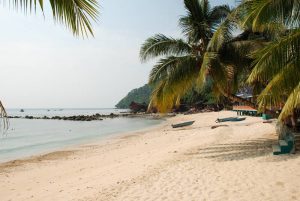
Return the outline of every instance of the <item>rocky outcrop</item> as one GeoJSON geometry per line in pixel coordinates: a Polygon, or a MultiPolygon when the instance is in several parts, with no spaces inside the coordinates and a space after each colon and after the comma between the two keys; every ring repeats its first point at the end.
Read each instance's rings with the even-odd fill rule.
{"type": "Polygon", "coordinates": [[[142,103],[142,104],[134,102],[133,100],[129,106],[130,110],[134,113],[141,112],[146,112],[148,107],[146,103],[142,103]]]}
{"type": "Polygon", "coordinates": [[[126,113],[116,114],[112,113],[108,114],[103,114],[95,113],[97,114],[89,115],[82,115],[64,116],[59,116],[47,117],[49,116],[38,117],[26,115],[25,117],[19,116],[8,116],[8,118],[14,118],[31,119],[35,119],[54,120],[59,120],[78,121],[100,121],[104,119],[110,118],[127,117],[151,117],[151,115],[146,115],[143,113],[134,114],[132,113],[126,113]]]}

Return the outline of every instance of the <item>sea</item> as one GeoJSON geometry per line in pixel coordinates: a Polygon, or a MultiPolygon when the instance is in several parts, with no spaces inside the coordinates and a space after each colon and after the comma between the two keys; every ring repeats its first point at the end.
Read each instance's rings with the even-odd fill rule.
{"type": "MultiPolygon", "coordinates": [[[[0,162],[3,162],[46,153],[62,149],[70,146],[83,144],[92,142],[119,134],[143,129],[152,127],[162,123],[163,120],[159,119],[121,117],[111,119],[107,118],[102,121],[88,121],[90,122],[76,121],[50,120],[34,119],[9,119],[9,127],[7,131],[0,134],[0,162]]],[[[24,109],[24,113],[19,109],[8,109],[7,112],[9,116],[27,116],[41,117],[46,116],[50,117],[55,116],[90,115],[97,113],[102,114],[115,114],[128,112],[128,110],[109,108],[102,109],[100,108],[80,109],[76,108],[61,108],[24,109]]]]}

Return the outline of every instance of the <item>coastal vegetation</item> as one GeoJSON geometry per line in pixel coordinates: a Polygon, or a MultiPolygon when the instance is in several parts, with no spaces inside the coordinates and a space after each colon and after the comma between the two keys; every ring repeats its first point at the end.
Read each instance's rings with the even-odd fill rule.
{"type": "MultiPolygon", "coordinates": [[[[201,106],[209,104],[215,104],[218,102],[217,101],[211,92],[212,86],[212,82],[207,82],[206,87],[202,90],[200,92],[193,88],[186,93],[182,98],[181,96],[180,104],[187,106],[184,108],[189,107],[194,107],[200,104],[201,104],[201,106]]],[[[114,106],[117,108],[122,109],[129,109],[131,104],[133,103],[145,105],[147,106],[149,104],[152,92],[153,92],[153,88],[149,84],[145,84],[144,86],[132,90],[114,106]]]]}
{"type": "MultiPolygon", "coordinates": [[[[98,10],[99,6],[97,0],[69,0],[65,1],[57,0],[49,0],[49,4],[52,11],[52,14],[54,21],[62,24],[66,27],[72,32],[74,36],[78,36],[87,37],[91,34],[93,37],[92,21],[96,22],[99,14],[98,10]]],[[[36,12],[38,7],[44,15],[46,7],[43,0],[9,0],[8,5],[16,9],[15,10],[24,12],[25,14],[30,13],[36,12]]],[[[8,126],[7,114],[5,108],[0,100],[0,116],[3,120],[3,127],[6,129],[8,126]]]]}
{"type": "Polygon", "coordinates": [[[152,58],[162,57],[153,68],[149,76],[149,83],[155,87],[150,100],[150,107],[156,107],[159,111],[164,112],[179,104],[181,99],[191,88],[200,89],[204,87],[208,80],[212,80],[212,94],[217,98],[226,97],[233,102],[240,102],[257,108],[262,112],[274,109],[281,109],[279,119],[284,120],[291,117],[293,124],[296,120],[297,112],[300,105],[300,82],[299,69],[300,53],[299,16],[300,2],[296,0],[244,0],[235,8],[230,10],[228,6],[218,6],[210,9],[209,0],[185,0],[184,4],[188,14],[178,19],[185,39],[176,39],[159,34],[147,39],[141,47],[140,56],[142,61],[147,61],[152,58]],[[235,95],[244,88],[250,88],[254,97],[252,101],[243,99],[235,95]]]}
{"type": "Polygon", "coordinates": [[[144,86],[131,90],[127,95],[116,104],[116,108],[123,109],[128,109],[131,103],[134,102],[142,104],[142,103],[149,104],[150,96],[152,92],[152,88],[147,84],[144,85],[144,86]]]}
{"type": "MultiPolygon", "coordinates": [[[[278,120],[287,120],[291,119],[293,126],[295,126],[297,113],[300,103],[300,90],[299,86],[300,82],[299,71],[299,9],[300,2],[296,0],[290,0],[286,1],[282,0],[277,1],[269,0],[265,1],[257,0],[248,0],[241,3],[227,18],[220,26],[210,42],[210,47],[219,47],[221,43],[229,43],[232,31],[232,27],[238,27],[245,32],[260,33],[267,42],[260,48],[248,55],[252,60],[251,68],[246,77],[245,84],[252,87],[256,98],[255,106],[262,112],[274,109],[282,109],[278,120]]],[[[214,53],[213,48],[211,48],[209,54],[214,53]]]]}
{"type": "Polygon", "coordinates": [[[186,14],[179,19],[179,24],[185,38],[181,39],[175,39],[161,34],[157,34],[154,36],[147,39],[142,46],[140,52],[140,57],[143,62],[147,61],[150,59],[159,57],[160,59],[150,72],[149,82],[154,88],[151,96],[149,108],[155,107],[161,112],[165,112],[173,108],[174,105],[179,105],[182,97],[195,86],[197,78],[203,58],[204,52],[205,52],[210,39],[218,25],[227,15],[230,11],[229,7],[225,5],[218,6],[211,8],[209,1],[188,0],[184,0],[186,14]]]}

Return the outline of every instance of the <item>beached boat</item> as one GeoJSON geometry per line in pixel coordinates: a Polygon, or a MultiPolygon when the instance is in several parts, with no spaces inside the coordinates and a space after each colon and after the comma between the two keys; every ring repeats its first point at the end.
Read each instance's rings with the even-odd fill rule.
{"type": "Polygon", "coordinates": [[[185,122],[177,124],[172,124],[172,127],[175,128],[183,127],[191,125],[196,121],[187,121],[189,122],[185,122]]]}
{"type": "Polygon", "coordinates": [[[216,121],[216,123],[226,122],[231,121],[233,122],[242,121],[246,119],[244,116],[243,118],[237,117],[230,117],[226,118],[220,118],[222,119],[218,118],[216,121]]]}

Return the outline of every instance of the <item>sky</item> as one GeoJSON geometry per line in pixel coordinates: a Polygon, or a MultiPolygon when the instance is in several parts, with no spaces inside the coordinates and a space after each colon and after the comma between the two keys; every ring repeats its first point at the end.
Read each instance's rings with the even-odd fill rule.
{"type": "MultiPolygon", "coordinates": [[[[139,50],[142,43],[149,37],[159,33],[174,37],[182,37],[178,24],[178,18],[185,14],[183,0],[101,0],[99,23],[93,25],[95,37],[84,39],[76,37],[62,25],[54,22],[51,15],[46,14],[45,17],[39,12],[35,14],[25,14],[21,11],[17,12],[6,5],[0,4],[0,23],[2,27],[0,35],[0,99],[6,108],[111,108],[132,89],[142,86],[147,83],[149,73],[156,60],[141,64],[139,57],[139,50]]],[[[211,5],[228,4],[233,7],[236,0],[211,0],[211,5]]]]}

